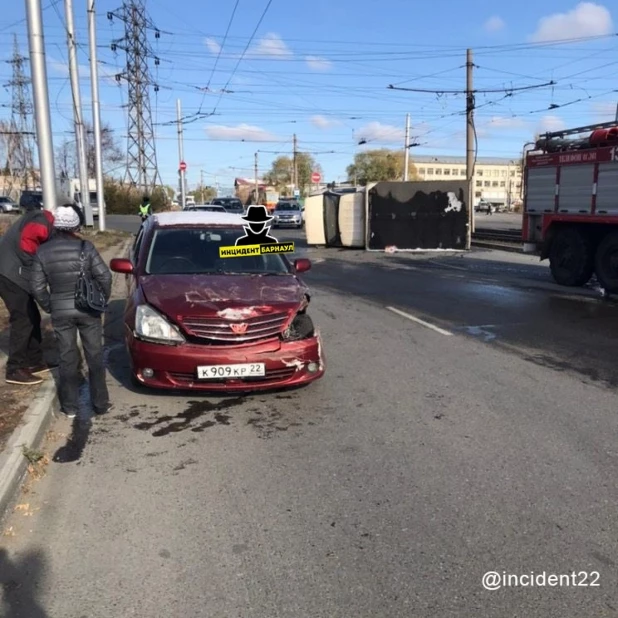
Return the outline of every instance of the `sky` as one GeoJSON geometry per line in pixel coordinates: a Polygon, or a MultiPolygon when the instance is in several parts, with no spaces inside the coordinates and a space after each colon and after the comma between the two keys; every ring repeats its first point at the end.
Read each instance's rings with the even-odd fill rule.
{"type": "MultiPolygon", "coordinates": [[[[475,111],[479,156],[518,157],[524,144],[540,132],[614,120],[618,101],[618,3],[556,0],[486,3],[479,0],[435,0],[419,3],[408,0],[321,0],[294,2],[285,0],[183,0],[145,0],[152,27],[148,31],[152,85],[150,98],[159,172],[164,183],[177,186],[179,162],[175,104],[181,100],[187,181],[191,189],[203,178],[206,185],[218,184],[225,193],[237,177],[253,177],[254,156],[257,151],[260,176],[277,156],[291,154],[295,133],[299,151],[311,153],[323,170],[323,181],[343,181],[355,154],[370,148],[404,148],[406,113],[411,116],[411,155],[465,156],[465,125],[466,49],[472,49],[474,67],[475,111]]],[[[102,121],[112,127],[122,148],[126,149],[128,84],[113,77],[124,70],[126,58],[122,49],[111,50],[111,42],[124,36],[124,22],[107,14],[121,8],[121,0],[97,0],[97,34],[102,121]]],[[[72,135],[72,100],[68,75],[64,1],[42,0],[54,146],[72,135]]],[[[22,53],[28,54],[24,2],[4,3],[0,21],[0,85],[11,79],[12,33],[16,34],[22,53]]],[[[90,74],[85,0],[74,5],[82,99],[86,119],[91,117],[90,74]]],[[[0,89],[0,119],[10,117],[10,88],[0,89]]]]}

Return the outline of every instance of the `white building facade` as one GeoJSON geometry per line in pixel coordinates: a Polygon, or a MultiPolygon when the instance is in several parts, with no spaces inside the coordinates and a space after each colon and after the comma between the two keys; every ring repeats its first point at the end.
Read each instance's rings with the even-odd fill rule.
{"type": "MultiPolygon", "coordinates": [[[[522,182],[522,173],[519,159],[477,157],[473,182],[475,205],[481,200],[503,205],[510,208],[521,200],[522,182]]],[[[466,157],[413,156],[409,158],[416,168],[417,173],[421,180],[428,181],[453,180],[466,180],[466,157]]]]}

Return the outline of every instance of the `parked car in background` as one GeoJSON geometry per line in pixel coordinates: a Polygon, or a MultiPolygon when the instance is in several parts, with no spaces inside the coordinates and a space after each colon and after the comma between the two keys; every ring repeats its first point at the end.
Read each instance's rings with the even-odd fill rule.
{"type": "Polygon", "coordinates": [[[292,264],[283,253],[220,258],[220,247],[235,246],[236,240],[244,235],[244,221],[239,215],[208,212],[170,212],[151,215],[140,230],[127,259],[113,259],[110,264],[112,271],[126,275],[127,297],[124,313],[126,340],[134,384],[161,389],[246,392],[305,385],[322,377],[326,371],[321,338],[307,312],[310,302],[310,291],[298,275],[312,267],[308,259],[296,259],[292,264]]]}
{"type": "Polygon", "coordinates": [[[4,196],[0,196],[0,212],[5,214],[10,213],[18,213],[20,209],[18,204],[14,202],[11,198],[4,196]]]}
{"type": "Polygon", "coordinates": [[[273,228],[286,227],[290,227],[302,228],[304,224],[304,217],[303,212],[299,203],[292,201],[287,201],[283,202],[278,202],[273,212],[274,219],[273,224],[273,228]]]}
{"type": "Polygon", "coordinates": [[[19,205],[20,209],[24,209],[31,206],[43,207],[43,195],[42,191],[33,191],[27,190],[23,191],[20,197],[19,205]]]}
{"type": "Polygon", "coordinates": [[[244,214],[245,210],[242,203],[240,199],[236,198],[226,197],[228,198],[214,198],[210,203],[214,205],[219,205],[223,207],[228,213],[237,214],[244,214]]]}

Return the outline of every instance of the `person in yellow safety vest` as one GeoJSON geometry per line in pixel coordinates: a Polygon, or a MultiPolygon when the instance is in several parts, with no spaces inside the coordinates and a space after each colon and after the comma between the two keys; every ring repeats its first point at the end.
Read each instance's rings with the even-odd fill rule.
{"type": "Polygon", "coordinates": [[[144,195],[142,203],[139,207],[139,214],[142,219],[144,219],[152,214],[152,210],[149,197],[144,195]]]}

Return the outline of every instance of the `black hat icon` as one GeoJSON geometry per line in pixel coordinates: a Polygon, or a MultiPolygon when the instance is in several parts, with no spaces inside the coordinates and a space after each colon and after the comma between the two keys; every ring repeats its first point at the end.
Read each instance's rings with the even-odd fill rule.
{"type": "Polygon", "coordinates": [[[265,206],[261,205],[252,205],[248,207],[246,215],[241,218],[250,223],[266,223],[274,219],[274,217],[270,216],[265,206]]]}

